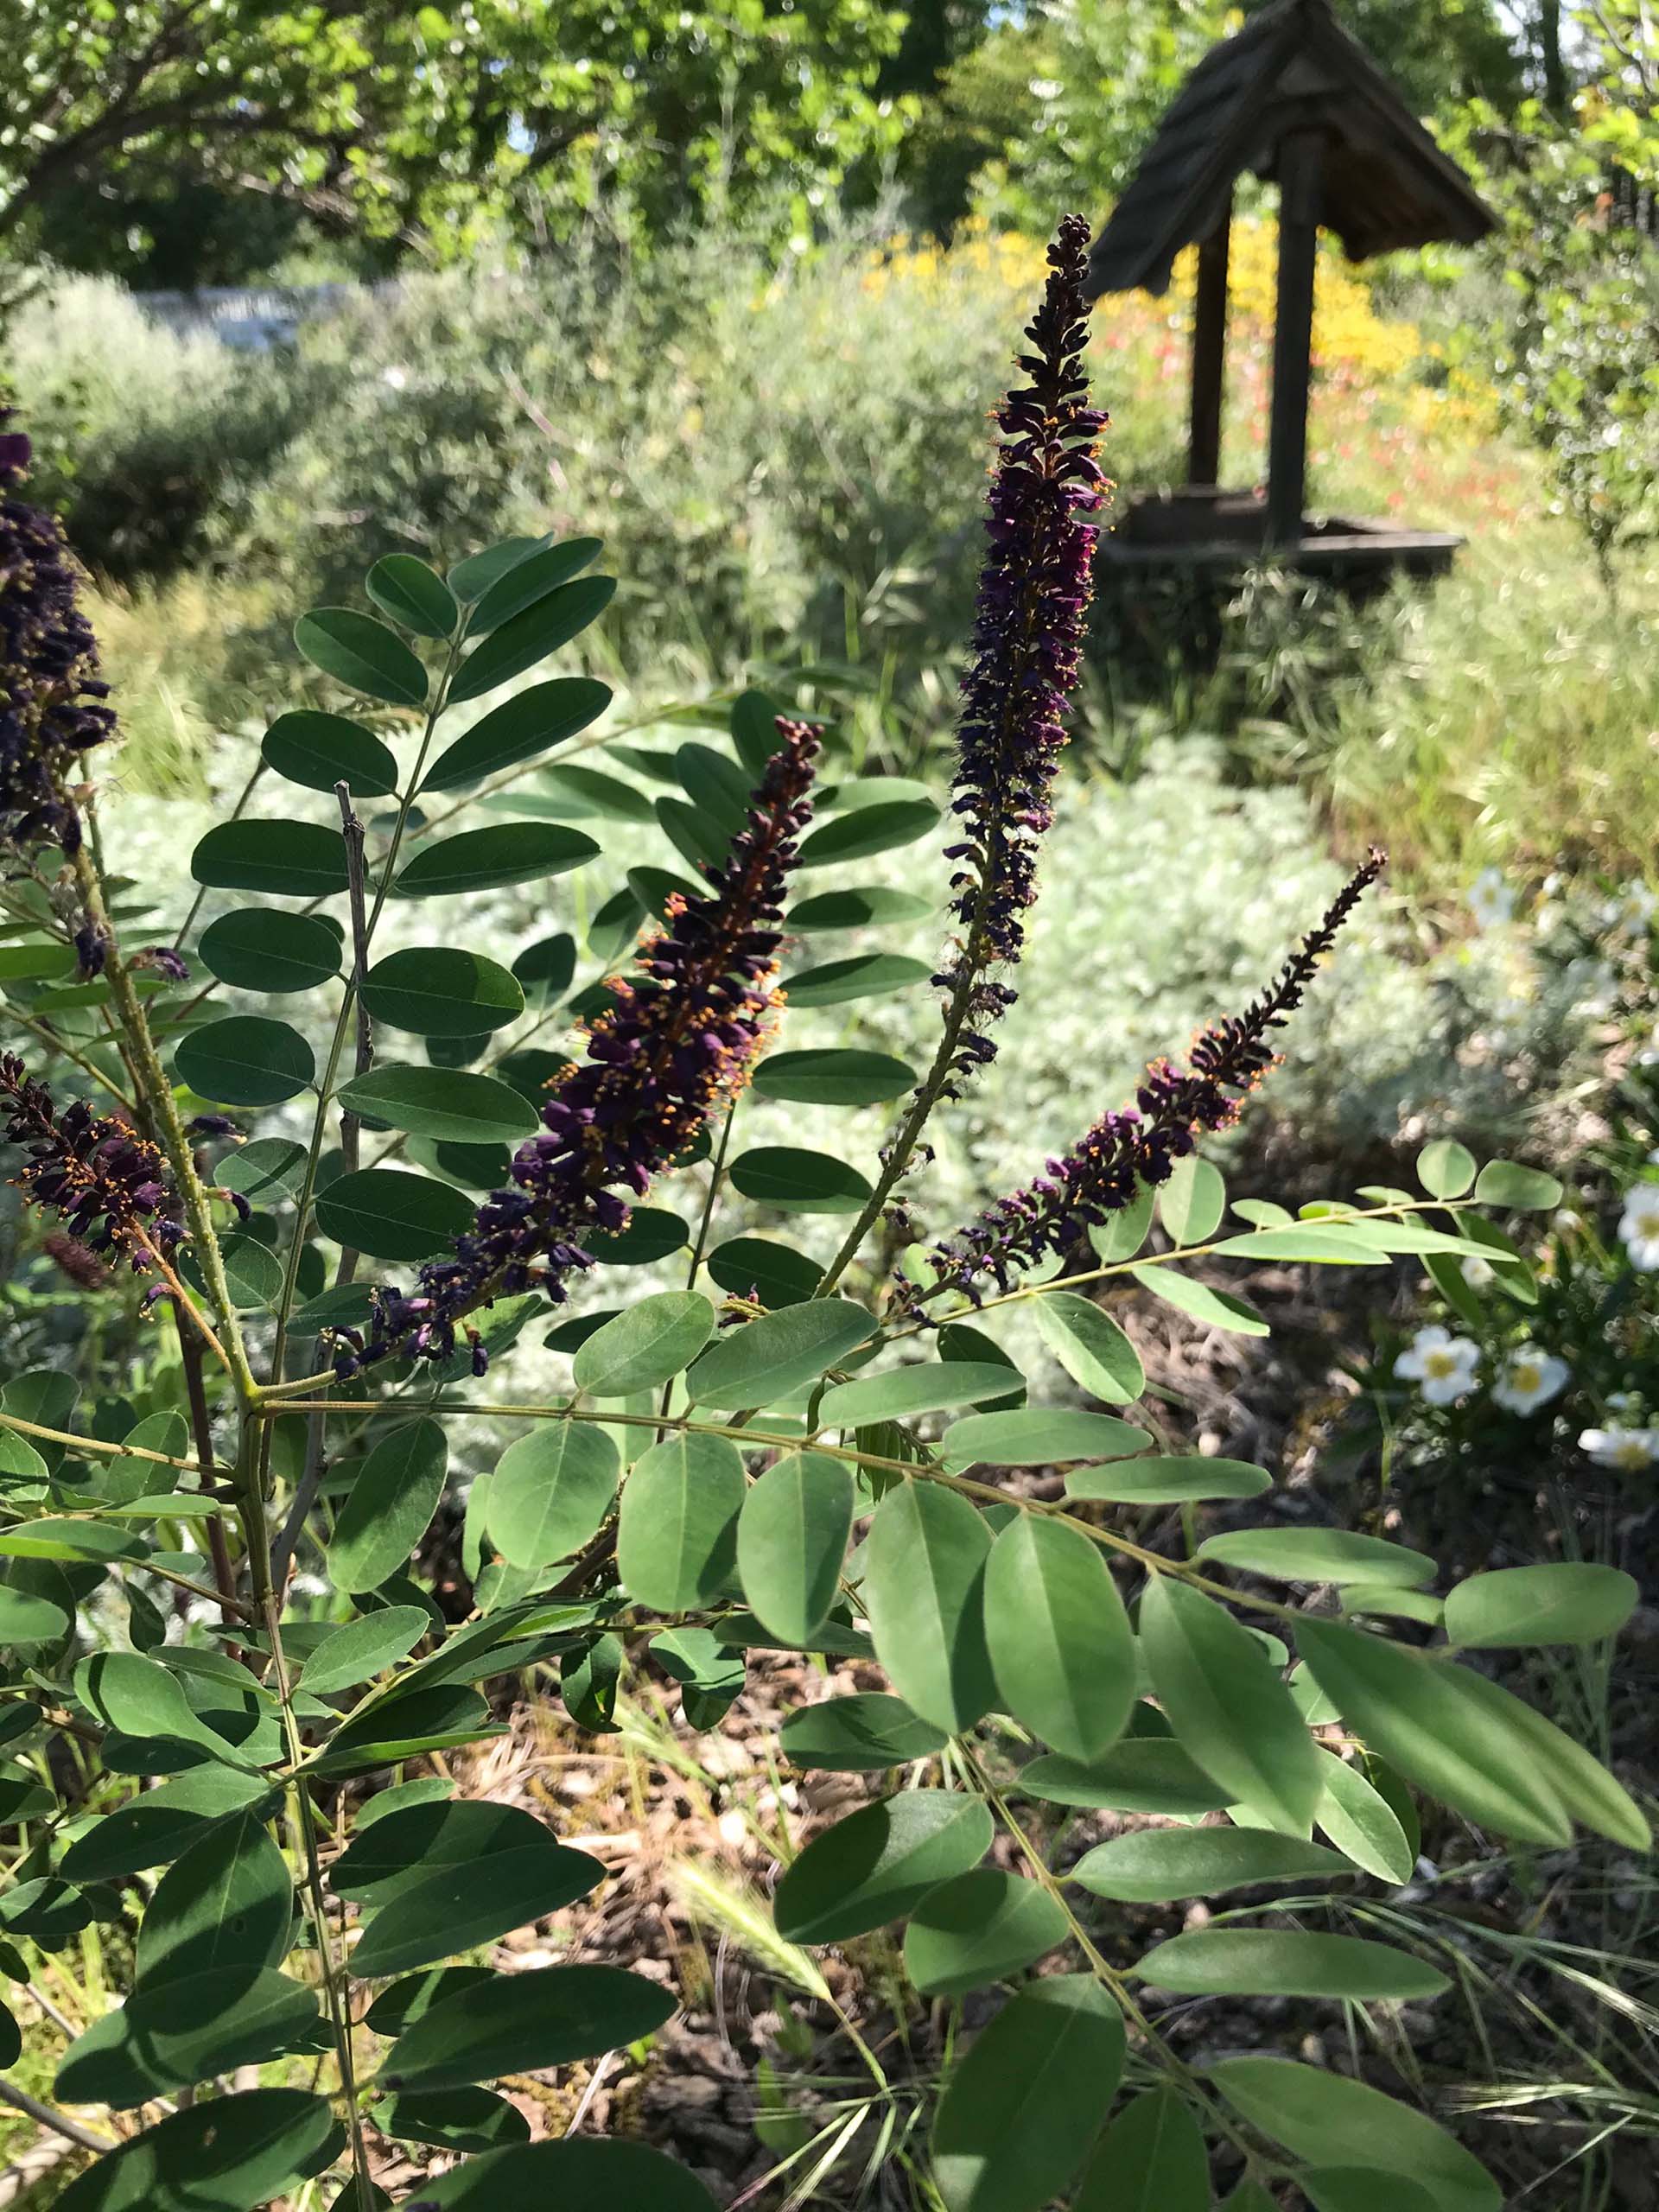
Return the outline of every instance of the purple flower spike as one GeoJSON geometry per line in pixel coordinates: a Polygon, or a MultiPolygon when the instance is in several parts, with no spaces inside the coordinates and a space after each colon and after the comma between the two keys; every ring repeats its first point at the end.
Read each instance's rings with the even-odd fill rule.
{"type": "Polygon", "coordinates": [[[979,584],[972,663],[963,680],[954,810],[965,833],[946,853],[961,865],[952,878],[955,911],[965,931],[954,957],[934,981],[949,991],[971,981],[955,1066],[964,1075],[994,1058],[995,1047],[982,1032],[1012,1003],[1014,993],[989,977],[994,965],[1018,961],[1024,944],[1024,912],[1034,900],[1038,839],[1051,823],[1050,790],[1065,735],[1064,714],[1077,677],[1096,525],[1108,486],[1093,454],[1108,416],[1091,406],[1082,361],[1088,314],[1082,290],[1090,227],[1078,215],[1063,218],[1047,255],[1051,270],[1041,303],[1027,332],[1032,351],[1018,359],[1030,382],[1009,392],[996,417],[1003,440],[988,497],[988,547],[979,584]]]}
{"type": "Polygon", "coordinates": [[[942,1289],[955,1289],[976,1299],[976,1284],[987,1274],[1006,1291],[1014,1274],[1050,1254],[1063,1259],[1091,1228],[1130,1205],[1139,1187],[1166,1182],[1178,1160],[1193,1151],[1198,1135],[1224,1129],[1237,1119],[1243,1101],[1275,1059],[1268,1037],[1300,1005],[1307,984],[1359,899],[1385,866],[1385,855],[1375,849],[1269,987],[1239,1016],[1224,1018],[1201,1033],[1183,1070],[1162,1061],[1147,1069],[1133,1106],[1106,1113],[1063,1158],[1047,1160],[1044,1177],[995,1202],[936,1254],[942,1289]]]}
{"type": "Polygon", "coordinates": [[[81,843],[80,822],[65,784],[79,772],[78,754],[111,734],[115,727],[91,628],[77,606],[78,575],[54,518],[8,495],[29,462],[28,438],[3,428],[10,410],[0,408],[0,842],[20,846],[50,838],[72,855],[81,843]]]}
{"type": "MultiPolygon", "coordinates": [[[[423,1267],[413,1295],[386,1287],[375,1292],[375,1319],[367,1343],[338,1348],[335,1366],[346,1376],[396,1351],[440,1362],[455,1351],[457,1322],[495,1297],[539,1287],[562,1303],[566,1276],[594,1263],[583,1240],[626,1225],[630,1199],[644,1195],[656,1175],[686,1153],[719,1104],[745,1082],[778,1000],[774,987],[783,893],[809,814],[821,734],[811,725],[779,718],[780,749],[771,758],[749,814],[721,868],[704,867],[708,896],[671,900],[665,929],[643,948],[637,976],[610,983],[614,1002],[592,1023],[586,1061],[564,1071],[542,1110],[543,1130],[520,1147],[511,1166],[512,1186],[490,1193],[450,1257],[423,1267]]],[[[472,1356],[475,1373],[484,1348],[474,1343],[472,1356]]]]}
{"type": "Polygon", "coordinates": [[[182,1233],[182,1206],[160,1148],[118,1116],[97,1116],[85,1102],[75,1101],[59,1113],[46,1086],[29,1076],[22,1062],[12,1054],[0,1054],[0,1105],[8,1109],[0,1141],[28,1147],[29,1157],[10,1179],[33,1203],[60,1215],[73,1240],[93,1253],[124,1252],[136,1274],[152,1265],[147,1244],[167,1249],[178,1243],[182,1233]]]}

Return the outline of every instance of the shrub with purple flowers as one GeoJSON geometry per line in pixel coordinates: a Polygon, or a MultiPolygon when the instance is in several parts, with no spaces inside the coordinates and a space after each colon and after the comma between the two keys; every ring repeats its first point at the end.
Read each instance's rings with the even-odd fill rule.
{"type": "MultiPolygon", "coordinates": [[[[296,625],[312,694],[263,736],[258,789],[194,847],[195,904],[165,925],[104,862],[95,746],[112,728],[54,526],[7,493],[0,585],[3,1173],[15,1187],[0,1424],[0,1974],[21,1985],[78,1936],[98,1947],[96,1987],[58,2052],[48,2119],[95,2158],[59,2200],[68,2212],[306,2207],[559,2205],[709,2212],[705,2182],[629,2131],[586,2127],[595,2069],[563,2136],[539,2135],[494,2084],[557,2068],[629,2068],[677,2011],[672,1974],[569,1959],[607,1866],[533,1812],[457,1786],[512,1699],[561,1699],[560,1729],[604,1736],[640,1676],[675,1682],[688,1728],[711,1732],[770,1653],[850,1659],[887,1686],[794,1705],[779,1727],[775,1770],[830,1774],[834,1804],[745,1923],[827,1996],[814,1948],[849,1954],[906,1922],[882,1972],[899,2040],[953,2037],[961,1999],[1002,1986],[1007,1999],[904,2124],[902,2170],[944,2212],[1097,2212],[1128,2200],[1331,2206],[1386,2201],[1497,2212],[1497,2183],[1438,2120],[1291,2050],[1194,2065],[1147,1990],[1432,2004],[1447,1977],[1389,1935],[1293,1931],[1259,1898],[1286,1882],[1363,1911],[1412,1875],[1421,1823],[1466,1822],[1523,1854],[1592,1834],[1641,1851],[1647,1820],[1613,1773],[1469,1656],[1487,1645],[1606,1643],[1636,1603],[1630,1577],[1588,1562],[1464,1577],[1442,1597],[1436,1560],[1383,1535],[1205,1524],[1275,1486],[1274,1468],[1158,1449],[1136,1347],[1093,1294],[1130,1284],[1215,1330],[1267,1333],[1234,1282],[1256,1264],[1491,1273],[1515,1299],[1532,1275],[1503,1217],[1557,1204],[1548,1178],[1440,1147],[1415,1192],[1381,1184],[1301,1211],[1227,1198],[1205,1147],[1236,1120],[1382,860],[1373,854],[1259,997],[1149,1070],[1136,1095],[1099,1116],[1042,1176],[953,1236],[913,1220],[910,1183],[1017,985],[1105,492],[1081,356],[1083,224],[1067,218],[1002,411],[977,625],[962,694],[949,881],[871,885],[861,863],[941,830],[941,804],[859,778],[840,734],[748,691],[716,734],[611,728],[604,683],[549,668],[606,610],[597,540],[519,537],[435,569],[395,552],[368,571],[363,603],[316,608],[296,625]],[[877,1159],[744,1138],[750,1092],[778,1103],[894,1109],[877,1159]],[[849,1044],[841,1009],[883,992],[943,995],[927,1069],[849,1044]],[[1140,1942],[1122,1907],[1237,1891],[1249,1923],[1140,1942]],[[1035,1315],[1076,1395],[1048,1402],[995,1336],[1016,1308],[1035,1315]],[[533,884],[546,919],[527,943],[474,942],[480,893],[533,884]],[[1056,1848],[1070,1807],[1130,1809],[1148,1822],[1070,1862],[1056,1848]],[[884,932],[932,912],[945,950],[926,963],[892,950],[884,932]],[[651,821],[683,866],[637,865],[629,826],[651,821]],[[502,1940],[557,1918],[557,1934],[504,1967],[502,1940]]],[[[1546,1331],[1477,1346],[1517,1420],[1565,1392],[1546,1331]]],[[[804,2199],[820,2138],[792,2115],[756,2134],[804,2199]]],[[[1471,1362],[1447,1332],[1402,1360],[1456,1387],[1471,1362]]],[[[1623,1242],[1637,1268],[1659,1239],[1638,1193],[1623,1242]]]]}

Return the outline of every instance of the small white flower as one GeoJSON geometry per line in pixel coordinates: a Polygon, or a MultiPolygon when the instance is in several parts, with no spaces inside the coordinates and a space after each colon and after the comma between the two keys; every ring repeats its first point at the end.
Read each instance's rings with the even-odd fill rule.
{"type": "Polygon", "coordinates": [[[1508,1410],[1525,1415],[1559,1395],[1570,1380],[1570,1371],[1564,1360],[1525,1343],[1505,1355],[1491,1393],[1495,1402],[1508,1410]]]}
{"type": "Polygon", "coordinates": [[[1446,1328],[1436,1325],[1420,1329],[1408,1349],[1396,1358],[1394,1371],[1398,1377],[1420,1382],[1424,1401],[1433,1405],[1447,1405],[1458,1402],[1472,1390],[1480,1356],[1478,1347],[1471,1340],[1452,1338],[1446,1328]]]}
{"type": "Polygon", "coordinates": [[[1646,1041],[1641,1045],[1636,1055],[1636,1065],[1642,1067],[1649,1067],[1659,1064],[1659,1027],[1656,1028],[1646,1041]]]}
{"type": "Polygon", "coordinates": [[[1642,1271],[1659,1268],[1659,1181],[1645,1180],[1636,1184],[1627,1194],[1618,1232],[1632,1265],[1642,1271]]]}
{"type": "Polygon", "coordinates": [[[1617,897],[1603,907],[1604,925],[1615,933],[1632,938],[1645,935],[1649,930],[1659,906],[1659,895],[1641,880],[1633,880],[1626,884],[1617,897]]]}
{"type": "Polygon", "coordinates": [[[1486,930],[1506,924],[1513,918],[1516,894],[1497,867],[1483,868],[1467,893],[1467,903],[1480,929],[1486,930]]]}
{"type": "Polygon", "coordinates": [[[408,372],[404,367],[397,365],[389,365],[382,372],[382,380],[392,389],[401,391],[406,387],[408,381],[408,372]]]}
{"type": "Polygon", "coordinates": [[[1607,1427],[1586,1429],[1579,1437],[1580,1448],[1599,1465],[1632,1471],[1651,1465],[1659,1456],[1659,1427],[1625,1428],[1616,1422],[1607,1427]]]}
{"type": "Polygon", "coordinates": [[[1465,1282],[1472,1288],[1484,1288],[1491,1285],[1496,1278],[1496,1271],[1491,1262],[1478,1255],[1463,1261],[1460,1264],[1460,1272],[1465,1282]]]}

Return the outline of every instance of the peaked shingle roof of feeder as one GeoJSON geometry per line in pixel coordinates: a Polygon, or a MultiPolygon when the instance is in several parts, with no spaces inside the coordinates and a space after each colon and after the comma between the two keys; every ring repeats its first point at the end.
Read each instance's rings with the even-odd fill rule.
{"type": "Polygon", "coordinates": [[[1351,260],[1440,240],[1471,244],[1494,230],[1497,222],[1461,169],[1440,150],[1383,72],[1337,20],[1327,0],[1275,0],[1204,57],[1175,99],[1091,253],[1087,285],[1090,298],[1130,289],[1165,289],[1176,253],[1211,232],[1222,213],[1236,178],[1246,170],[1273,177],[1280,143],[1291,132],[1312,129],[1325,134],[1321,221],[1340,238],[1351,260]]]}

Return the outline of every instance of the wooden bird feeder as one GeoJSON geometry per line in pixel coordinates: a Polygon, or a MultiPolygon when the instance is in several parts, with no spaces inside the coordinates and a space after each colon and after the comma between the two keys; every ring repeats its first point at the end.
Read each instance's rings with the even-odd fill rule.
{"type": "Polygon", "coordinates": [[[1090,257],[1089,298],[1129,289],[1166,290],[1178,252],[1198,245],[1188,484],[1173,493],[1133,498],[1100,554],[1117,564],[1226,569],[1263,556],[1359,584],[1400,569],[1421,575],[1445,572],[1461,541],[1457,536],[1341,517],[1311,518],[1304,512],[1315,260],[1319,228],[1334,232],[1351,261],[1442,240],[1471,245],[1496,229],[1496,218],[1406,105],[1395,87],[1333,15],[1328,0],[1276,0],[1205,57],[1177,96],[1090,257]],[[1280,224],[1267,493],[1224,490],[1219,482],[1230,232],[1235,181],[1246,170],[1279,185],[1280,224]]]}

